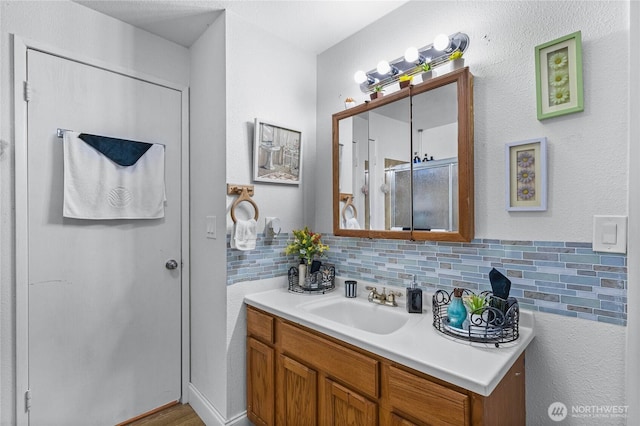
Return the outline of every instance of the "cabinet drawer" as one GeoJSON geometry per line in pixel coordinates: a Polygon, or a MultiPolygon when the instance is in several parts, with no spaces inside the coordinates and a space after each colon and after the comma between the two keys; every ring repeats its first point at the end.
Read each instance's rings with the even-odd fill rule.
{"type": "Polygon", "coordinates": [[[388,397],[392,406],[428,424],[470,425],[470,400],[469,396],[392,366],[389,366],[386,374],[388,397]]]}
{"type": "Polygon", "coordinates": [[[247,334],[257,338],[267,343],[273,344],[274,340],[273,338],[274,334],[274,318],[253,308],[248,306],[247,309],[247,334]]]}
{"type": "Polygon", "coordinates": [[[294,326],[283,322],[279,324],[279,340],[282,350],[309,363],[319,370],[325,372],[330,376],[370,396],[377,398],[379,394],[379,362],[374,359],[294,326]]]}

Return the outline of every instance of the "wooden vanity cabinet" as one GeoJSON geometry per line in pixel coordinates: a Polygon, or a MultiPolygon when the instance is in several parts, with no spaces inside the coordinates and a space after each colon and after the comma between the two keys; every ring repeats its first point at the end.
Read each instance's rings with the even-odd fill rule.
{"type": "Polygon", "coordinates": [[[490,396],[486,397],[435,378],[315,331],[248,306],[247,311],[247,411],[249,420],[257,425],[300,426],[328,425],[369,426],[421,426],[444,425],[477,426],[483,425],[514,426],[525,424],[525,389],[524,352],[517,360],[490,396]]]}
{"type": "Polygon", "coordinates": [[[275,423],[279,425],[296,426],[315,426],[317,423],[317,375],[316,371],[280,353],[277,365],[276,392],[278,395],[276,406],[277,419],[275,423]]]}
{"type": "Polygon", "coordinates": [[[375,426],[378,424],[377,419],[377,413],[378,409],[377,404],[357,393],[329,379],[325,379],[325,403],[322,415],[322,424],[334,426],[352,425],[375,426]]]}
{"type": "Polygon", "coordinates": [[[248,331],[247,336],[246,355],[247,377],[247,408],[248,416],[255,425],[270,426],[275,424],[275,397],[273,388],[275,380],[275,351],[273,347],[274,339],[273,331],[274,317],[265,313],[255,310],[247,310],[247,325],[248,331]]]}

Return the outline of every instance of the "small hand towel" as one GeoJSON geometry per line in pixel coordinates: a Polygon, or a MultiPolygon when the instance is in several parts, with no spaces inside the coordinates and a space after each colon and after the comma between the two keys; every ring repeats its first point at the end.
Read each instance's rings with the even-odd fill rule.
{"type": "Polygon", "coordinates": [[[256,246],[257,232],[257,223],[255,219],[248,220],[238,220],[234,225],[230,243],[231,247],[232,248],[243,251],[253,250],[256,246]]]}
{"type": "Polygon", "coordinates": [[[356,218],[352,217],[352,218],[347,219],[346,224],[346,228],[349,229],[360,229],[360,227],[359,223],[356,218]]]}
{"type": "Polygon", "coordinates": [[[64,131],[64,198],[63,217],[98,220],[107,219],[154,219],[164,217],[165,191],[164,171],[165,167],[165,153],[163,145],[153,144],[133,165],[126,167],[119,165],[79,138],[79,132],[64,131]]]}

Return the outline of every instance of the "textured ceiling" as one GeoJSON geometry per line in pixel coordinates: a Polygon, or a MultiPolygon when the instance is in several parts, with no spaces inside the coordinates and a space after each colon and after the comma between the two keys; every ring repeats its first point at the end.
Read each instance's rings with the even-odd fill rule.
{"type": "Polygon", "coordinates": [[[305,50],[318,54],[346,38],[407,2],[406,0],[368,1],[331,1],[309,0],[291,1],[257,0],[200,1],[180,0],[169,1],[161,0],[74,0],[85,6],[187,47],[191,46],[213,21],[226,9],[240,16],[245,20],[281,38],[289,40],[294,44],[305,50]]]}

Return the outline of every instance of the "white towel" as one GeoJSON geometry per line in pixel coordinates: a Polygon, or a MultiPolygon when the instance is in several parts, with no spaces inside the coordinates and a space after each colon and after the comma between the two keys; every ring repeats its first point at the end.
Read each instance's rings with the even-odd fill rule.
{"type": "Polygon", "coordinates": [[[255,219],[251,219],[249,220],[238,220],[234,225],[230,243],[231,248],[243,251],[253,250],[256,246],[257,232],[257,223],[255,219]]]}
{"type": "Polygon", "coordinates": [[[164,170],[165,166],[163,145],[155,144],[133,165],[128,167],[120,166],[80,139],[78,132],[64,131],[64,198],[63,217],[82,219],[152,219],[164,217],[165,191],[164,170]]]}
{"type": "Polygon", "coordinates": [[[360,229],[360,227],[359,223],[356,218],[352,217],[346,220],[346,228],[349,229],[360,229]]]}

